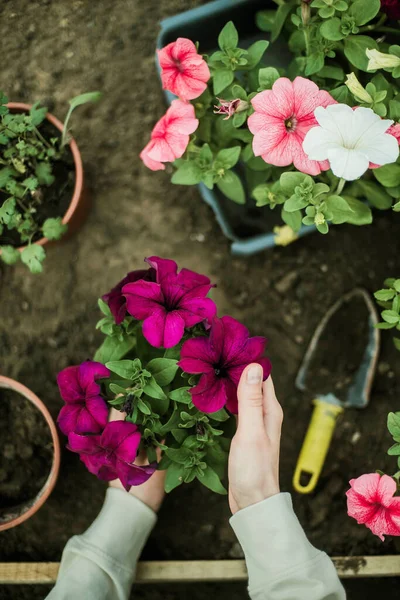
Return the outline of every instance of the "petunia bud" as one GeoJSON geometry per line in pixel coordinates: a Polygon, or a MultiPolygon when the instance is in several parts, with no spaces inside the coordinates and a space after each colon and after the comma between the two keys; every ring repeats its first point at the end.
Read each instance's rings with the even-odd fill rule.
{"type": "Polygon", "coordinates": [[[373,103],[373,99],[371,96],[361,84],[353,72],[347,75],[347,79],[345,82],[345,84],[357,100],[364,103],[373,103]]]}
{"type": "Polygon", "coordinates": [[[275,244],[281,246],[286,246],[299,238],[297,234],[289,225],[277,226],[273,228],[275,244]]]}
{"type": "Polygon", "coordinates": [[[394,68],[400,66],[400,58],[392,54],[382,53],[375,49],[367,49],[366,54],[369,60],[367,68],[368,71],[374,70],[382,68],[394,68]]]}
{"type": "Polygon", "coordinates": [[[218,98],[219,104],[214,106],[214,114],[223,114],[227,116],[222,120],[227,120],[236,113],[242,112],[248,109],[250,105],[247,101],[242,100],[239,98],[229,101],[218,98]]]}

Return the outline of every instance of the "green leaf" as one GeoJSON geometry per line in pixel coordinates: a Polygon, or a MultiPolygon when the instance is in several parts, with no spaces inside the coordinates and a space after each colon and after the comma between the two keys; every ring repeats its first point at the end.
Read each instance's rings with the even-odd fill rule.
{"type": "Polygon", "coordinates": [[[45,251],[43,247],[36,244],[31,244],[24,248],[21,254],[21,259],[24,264],[28,267],[31,273],[36,274],[40,273],[44,270],[42,264],[46,256],[45,251]]]}
{"type": "Polygon", "coordinates": [[[12,179],[16,172],[13,168],[9,167],[5,167],[1,169],[0,170],[0,188],[4,188],[8,182],[12,179]]]}
{"type": "Polygon", "coordinates": [[[164,387],[173,381],[174,378],[178,369],[177,360],[164,358],[156,358],[147,363],[146,369],[151,372],[154,378],[158,384],[162,387],[164,387]]]}
{"type": "Polygon", "coordinates": [[[81,94],[69,100],[69,104],[72,110],[81,105],[91,102],[95,103],[95,102],[99,101],[102,95],[98,90],[94,92],[89,92],[81,94]]]}
{"type": "Polygon", "coordinates": [[[324,223],[320,223],[316,224],[316,227],[319,232],[324,235],[328,233],[329,229],[328,223],[326,222],[322,222],[324,223]]]}
{"type": "Polygon", "coordinates": [[[395,346],[396,349],[400,351],[400,338],[395,338],[397,337],[393,338],[393,342],[395,346]]]}
{"type": "Polygon", "coordinates": [[[384,310],[381,314],[381,315],[384,320],[385,321],[390,324],[396,324],[400,321],[400,317],[398,313],[392,310],[384,310]]]}
{"type": "Polygon", "coordinates": [[[396,327],[396,323],[392,324],[384,322],[382,322],[375,325],[375,328],[385,330],[392,329],[396,327]]]}
{"type": "Polygon", "coordinates": [[[400,279],[396,279],[393,283],[393,286],[395,290],[399,293],[400,293],[400,279]]]}
{"type": "Polygon", "coordinates": [[[284,172],[280,177],[280,186],[283,193],[287,195],[292,195],[296,187],[300,185],[305,181],[306,175],[302,173],[296,172],[284,172]]]}
{"type": "Polygon", "coordinates": [[[201,182],[202,176],[202,169],[193,161],[186,161],[180,165],[177,170],[173,175],[170,181],[174,184],[185,185],[195,185],[201,182]]]}
{"type": "Polygon", "coordinates": [[[256,13],[256,25],[261,31],[270,32],[272,31],[275,18],[275,10],[263,10],[256,13]]]}
{"type": "Polygon", "coordinates": [[[395,444],[391,446],[388,450],[388,455],[395,456],[399,456],[400,454],[400,443],[395,443],[395,444]]]}
{"type": "Polygon", "coordinates": [[[107,303],[102,300],[102,298],[99,298],[98,301],[98,305],[101,312],[106,316],[112,316],[112,314],[110,309],[107,303]]]}
{"type": "Polygon", "coordinates": [[[122,386],[112,382],[110,382],[108,387],[109,387],[110,392],[111,392],[117,396],[121,394],[123,394],[124,396],[128,393],[127,392],[126,388],[122,387],[122,386]]]}
{"type": "Polygon", "coordinates": [[[348,104],[350,103],[350,93],[346,85],[343,85],[330,91],[331,96],[339,103],[348,104]]]}
{"type": "Polygon", "coordinates": [[[247,56],[248,64],[244,67],[246,71],[247,70],[252,69],[258,65],[262,58],[265,52],[269,45],[269,42],[265,40],[260,40],[253,43],[247,50],[248,54],[247,56]]]}
{"type": "Polygon", "coordinates": [[[30,110],[31,121],[32,125],[36,127],[42,123],[45,118],[48,111],[47,107],[40,107],[40,102],[35,102],[32,106],[30,110]]]}
{"type": "Polygon", "coordinates": [[[7,245],[3,246],[0,246],[0,250],[1,252],[0,257],[1,259],[5,264],[10,265],[15,264],[20,258],[20,253],[17,248],[7,245]]]}
{"type": "Polygon", "coordinates": [[[134,336],[124,336],[121,342],[116,335],[112,337],[106,337],[101,346],[97,350],[93,360],[104,364],[110,361],[117,361],[122,359],[136,344],[136,340],[134,336]]]}
{"type": "Polygon", "coordinates": [[[44,162],[38,162],[35,169],[35,174],[40,184],[49,186],[55,181],[55,177],[52,173],[52,167],[50,163],[44,162]]]}
{"type": "Polygon", "coordinates": [[[325,203],[328,210],[332,217],[332,221],[336,224],[340,224],[346,222],[348,217],[352,215],[353,211],[349,205],[345,198],[337,195],[332,195],[326,199],[325,203]]]}
{"type": "Polygon", "coordinates": [[[222,408],[222,409],[219,410],[210,414],[209,415],[210,418],[218,422],[223,422],[227,421],[230,417],[226,410],[222,408]]]}
{"type": "Polygon", "coordinates": [[[234,146],[236,147],[227,148],[219,151],[217,155],[217,160],[222,163],[223,167],[226,169],[230,169],[235,166],[239,159],[241,150],[241,146],[234,146]]]}
{"type": "Polygon", "coordinates": [[[11,197],[3,202],[2,206],[0,206],[0,223],[7,225],[11,222],[15,214],[16,202],[16,198],[11,197]]]}
{"type": "Polygon", "coordinates": [[[395,413],[391,412],[388,414],[387,421],[387,427],[393,438],[396,442],[400,442],[400,413],[398,412],[395,413]]]}
{"type": "Polygon", "coordinates": [[[220,33],[218,37],[218,44],[220,49],[223,50],[235,49],[237,47],[239,39],[237,30],[233,22],[229,21],[223,28],[220,33]]]}
{"type": "Polygon", "coordinates": [[[276,68],[272,67],[266,67],[260,69],[258,75],[259,86],[259,91],[266,89],[271,89],[275,81],[280,78],[279,72],[276,68]]]}
{"type": "Polygon", "coordinates": [[[64,235],[68,228],[68,226],[62,223],[62,217],[58,217],[56,218],[50,218],[46,219],[42,227],[43,236],[49,240],[58,240],[64,235]]]}
{"type": "Polygon", "coordinates": [[[178,449],[173,448],[169,448],[165,450],[165,453],[173,462],[181,464],[185,464],[188,459],[192,456],[192,451],[188,448],[182,447],[178,449]]]}
{"type": "Polygon", "coordinates": [[[271,42],[274,42],[279,36],[287,18],[295,4],[294,0],[279,5],[277,10],[276,10],[274,22],[271,31],[271,42]]]}
{"type": "Polygon", "coordinates": [[[216,182],[216,184],[219,189],[226,197],[235,202],[239,204],[245,204],[246,198],[244,188],[241,180],[235,172],[231,171],[227,171],[223,177],[216,182]]]}
{"type": "Polygon", "coordinates": [[[284,204],[284,210],[289,213],[292,213],[296,211],[300,210],[304,208],[309,205],[309,200],[307,199],[302,198],[294,194],[294,195],[289,198],[284,204]]]}
{"type": "Polygon", "coordinates": [[[189,404],[190,403],[192,398],[190,392],[188,391],[192,388],[188,386],[184,387],[182,387],[171,391],[169,394],[170,399],[171,399],[177,402],[185,404],[189,404]]]}
{"type": "Polygon", "coordinates": [[[388,301],[392,299],[395,295],[395,290],[389,289],[382,289],[374,293],[374,297],[379,301],[388,301]]]}
{"type": "Polygon", "coordinates": [[[392,207],[392,199],[383,188],[372,182],[364,180],[358,180],[357,185],[362,191],[369,203],[376,208],[380,210],[386,210],[392,207]]]}
{"type": "Polygon", "coordinates": [[[350,7],[348,14],[353,17],[357,25],[360,26],[365,24],[372,20],[378,13],[380,10],[381,5],[380,0],[356,0],[350,7]]]}
{"type": "Polygon", "coordinates": [[[301,211],[292,212],[290,213],[282,209],[281,215],[284,222],[288,225],[296,232],[301,228],[302,220],[302,215],[301,211]]]}
{"type": "Polygon", "coordinates": [[[208,465],[204,471],[202,477],[197,477],[200,482],[209,489],[214,492],[222,495],[226,495],[227,491],[221,482],[216,472],[208,465]]]}
{"type": "Polygon", "coordinates": [[[328,40],[333,41],[337,41],[341,40],[346,36],[342,32],[341,21],[338,17],[334,17],[323,22],[320,28],[320,32],[323,37],[328,40]]]}
{"type": "Polygon", "coordinates": [[[166,493],[170,493],[174,489],[183,483],[184,468],[181,464],[173,463],[167,468],[164,488],[166,493]]]}
{"type": "Polygon", "coordinates": [[[367,71],[368,61],[366,51],[368,48],[373,49],[378,49],[377,41],[370,37],[361,35],[352,35],[344,40],[344,52],[347,59],[357,68],[363,71],[367,71]]]}
{"type": "Polygon", "coordinates": [[[153,376],[151,377],[146,384],[146,385],[143,390],[146,395],[150,397],[155,399],[166,400],[167,398],[166,394],[165,393],[161,387],[156,381],[153,376]]]}
{"type": "Polygon", "coordinates": [[[345,198],[348,204],[353,212],[347,216],[346,222],[355,225],[364,225],[372,223],[372,214],[371,210],[365,203],[361,201],[346,195],[345,198]]]}
{"type": "Polygon", "coordinates": [[[323,68],[325,61],[325,54],[321,51],[317,51],[310,54],[307,58],[305,73],[307,77],[314,74],[318,73],[323,68]]]}
{"type": "Polygon", "coordinates": [[[396,121],[400,121],[400,103],[397,99],[393,99],[389,101],[389,110],[390,118],[396,121]]]}
{"type": "Polygon", "coordinates": [[[400,185],[400,165],[395,163],[393,164],[389,164],[372,170],[375,177],[383,186],[388,187],[394,187],[400,185]]]}
{"type": "Polygon", "coordinates": [[[160,428],[159,432],[158,432],[160,436],[164,436],[171,431],[176,429],[180,421],[180,415],[179,410],[175,409],[167,422],[160,428]]]}
{"type": "Polygon", "coordinates": [[[124,359],[126,360],[108,361],[105,366],[111,371],[116,374],[125,379],[132,380],[137,376],[141,368],[141,363],[139,359],[132,360],[124,359]]]}
{"type": "Polygon", "coordinates": [[[213,71],[213,91],[216,96],[220,94],[224,90],[233,82],[234,78],[234,74],[231,69],[223,68],[219,68],[213,71]]]}

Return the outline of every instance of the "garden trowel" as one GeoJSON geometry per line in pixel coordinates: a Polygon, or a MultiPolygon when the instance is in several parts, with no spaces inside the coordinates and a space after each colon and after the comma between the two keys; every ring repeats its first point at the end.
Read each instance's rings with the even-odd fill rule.
{"type": "Polygon", "coordinates": [[[379,350],[380,331],[374,327],[378,322],[378,316],[373,301],[365,290],[356,288],[340,299],[329,309],[314,333],[296,379],[296,387],[302,391],[306,390],[314,395],[314,409],[298,460],[292,484],[297,492],[305,494],[312,492],[316,486],[330,445],[337,418],[345,408],[364,408],[368,403],[379,350]]]}

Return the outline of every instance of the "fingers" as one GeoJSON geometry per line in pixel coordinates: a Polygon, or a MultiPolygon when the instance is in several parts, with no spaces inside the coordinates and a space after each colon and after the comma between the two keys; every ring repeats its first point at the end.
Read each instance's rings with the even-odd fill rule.
{"type": "Polygon", "coordinates": [[[109,421],[115,421],[124,420],[126,416],[126,413],[119,411],[112,407],[109,414],[109,421]]]}
{"type": "Polygon", "coordinates": [[[267,434],[271,441],[280,441],[283,417],[283,410],[276,396],[272,377],[270,376],[263,384],[264,412],[264,423],[267,434]]]}
{"type": "Polygon", "coordinates": [[[252,363],[243,371],[238,388],[238,401],[239,415],[237,432],[248,437],[253,437],[257,432],[264,431],[264,407],[263,386],[262,382],[263,376],[263,368],[258,364],[252,363]]]}

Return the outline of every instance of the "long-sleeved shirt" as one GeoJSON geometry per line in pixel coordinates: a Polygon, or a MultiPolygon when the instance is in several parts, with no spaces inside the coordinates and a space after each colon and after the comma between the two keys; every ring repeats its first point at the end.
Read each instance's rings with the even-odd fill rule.
{"type": "MultiPolygon", "coordinates": [[[[345,600],[345,593],[332,562],[326,554],[314,548],[308,540],[293,510],[290,494],[282,493],[239,511],[229,521],[244,551],[249,577],[249,593],[252,600],[345,600]]],[[[140,501],[126,492],[109,487],[101,513],[85,533],[70,539],[64,550],[56,585],[48,596],[46,600],[74,600],[81,597],[87,600],[128,600],[134,578],[137,561],[144,545],[156,521],[156,514],[140,501]]]]}

